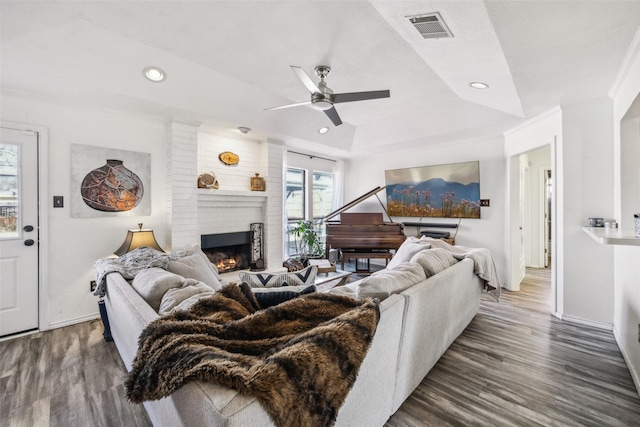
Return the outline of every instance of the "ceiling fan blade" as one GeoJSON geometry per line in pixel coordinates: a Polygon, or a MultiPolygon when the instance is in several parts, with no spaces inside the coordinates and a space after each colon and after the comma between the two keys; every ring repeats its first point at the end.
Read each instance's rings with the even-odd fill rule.
{"type": "Polygon", "coordinates": [[[340,103],[358,101],[369,100],[373,99],[386,98],[390,97],[390,90],[381,90],[379,91],[358,92],[350,93],[342,93],[333,95],[333,103],[340,103]]]}
{"type": "Polygon", "coordinates": [[[332,121],[335,126],[338,126],[342,124],[342,122],[335,108],[331,107],[330,109],[324,110],[324,112],[329,118],[332,121]]]}
{"type": "Polygon", "coordinates": [[[301,67],[295,66],[290,66],[291,68],[309,91],[313,94],[314,93],[319,93],[321,92],[317,85],[313,81],[306,73],[301,67]]]}
{"type": "Polygon", "coordinates": [[[287,105],[269,108],[265,109],[265,111],[270,110],[274,110],[283,109],[300,106],[309,105],[311,104],[311,101],[306,101],[304,102],[296,103],[287,105]]]}

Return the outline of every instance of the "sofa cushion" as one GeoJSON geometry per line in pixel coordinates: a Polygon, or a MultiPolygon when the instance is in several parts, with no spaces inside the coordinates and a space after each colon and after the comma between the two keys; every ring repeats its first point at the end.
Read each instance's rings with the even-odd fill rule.
{"type": "Polygon", "coordinates": [[[409,262],[414,255],[419,252],[423,250],[428,249],[431,247],[430,243],[415,237],[410,236],[406,239],[398,249],[393,257],[389,262],[386,268],[390,270],[395,268],[400,264],[405,262],[409,262]]]}
{"type": "Polygon", "coordinates": [[[203,282],[208,285],[214,290],[222,289],[222,285],[220,281],[217,268],[210,262],[206,256],[197,245],[187,250],[187,255],[174,261],[169,261],[167,270],[184,277],[194,279],[198,281],[203,282]]]}
{"type": "Polygon", "coordinates": [[[176,309],[184,310],[197,301],[201,297],[211,295],[215,293],[209,286],[204,283],[196,281],[192,279],[186,279],[182,287],[169,289],[162,298],[158,312],[161,315],[167,314],[176,309]],[[190,299],[190,304],[183,305],[186,299],[190,299]],[[199,298],[190,298],[195,296],[199,298]]]}
{"type": "Polygon", "coordinates": [[[301,286],[286,286],[275,288],[252,288],[255,296],[259,304],[262,309],[270,307],[300,296],[316,292],[316,285],[303,285],[301,286]]]}
{"type": "Polygon", "coordinates": [[[247,283],[252,287],[278,287],[287,285],[290,286],[297,286],[314,284],[317,273],[317,266],[309,266],[299,271],[275,274],[264,272],[251,272],[243,271],[239,273],[239,280],[247,283]]]}
{"type": "Polygon", "coordinates": [[[418,252],[412,257],[410,262],[421,265],[427,278],[432,276],[457,263],[458,261],[451,252],[441,248],[434,248],[424,251],[418,252]]]}
{"type": "Polygon", "coordinates": [[[136,274],[132,282],[132,286],[141,297],[157,312],[160,306],[162,298],[169,289],[181,287],[185,279],[181,276],[165,270],[161,268],[150,268],[142,270],[136,274]]]}
{"type": "Polygon", "coordinates": [[[368,297],[375,298],[379,298],[381,301],[393,294],[399,293],[412,286],[426,279],[423,267],[416,263],[405,262],[398,265],[392,270],[386,269],[380,270],[361,280],[357,289],[357,298],[364,298],[368,297]]]}

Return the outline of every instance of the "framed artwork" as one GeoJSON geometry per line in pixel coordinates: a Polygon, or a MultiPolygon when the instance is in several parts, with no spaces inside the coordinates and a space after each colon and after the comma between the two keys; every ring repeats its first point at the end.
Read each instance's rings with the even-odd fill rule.
{"type": "Polygon", "coordinates": [[[475,218],[480,218],[480,192],[479,161],[458,163],[390,170],[385,171],[387,210],[390,216],[415,217],[475,218]]]}
{"type": "Polygon", "coordinates": [[[76,144],[71,144],[71,191],[70,204],[72,217],[138,216],[146,216],[151,214],[150,180],[150,154],[137,152],[76,144]]]}

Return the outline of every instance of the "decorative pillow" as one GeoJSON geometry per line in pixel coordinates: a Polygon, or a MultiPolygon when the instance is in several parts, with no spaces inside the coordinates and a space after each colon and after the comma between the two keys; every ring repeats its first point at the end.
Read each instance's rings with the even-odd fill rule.
{"type": "Polygon", "coordinates": [[[223,286],[229,282],[222,278],[215,264],[214,264],[206,253],[204,253],[199,245],[194,245],[186,249],[186,255],[190,255],[197,254],[201,256],[205,260],[217,279],[223,286]]]}
{"type": "Polygon", "coordinates": [[[431,248],[431,244],[427,242],[416,237],[408,237],[402,244],[398,249],[393,257],[389,262],[386,268],[389,270],[394,268],[398,265],[405,262],[409,262],[414,255],[419,252],[423,250],[431,248]]]}
{"type": "Polygon", "coordinates": [[[337,286],[326,291],[326,293],[339,295],[343,295],[348,296],[353,298],[357,298],[357,282],[353,282],[346,285],[341,286],[337,286]]]}
{"type": "Polygon", "coordinates": [[[185,281],[184,277],[165,270],[161,268],[150,268],[142,270],[136,274],[132,282],[132,286],[141,297],[156,311],[159,309],[163,296],[169,289],[181,287],[185,281]]]}
{"type": "Polygon", "coordinates": [[[427,278],[432,276],[442,271],[458,262],[451,252],[441,248],[434,248],[428,250],[419,252],[412,257],[410,262],[421,265],[427,278]]]}
{"type": "Polygon", "coordinates": [[[306,286],[290,286],[275,288],[254,288],[252,289],[256,298],[262,309],[270,307],[300,296],[316,292],[316,285],[310,285],[306,286]]]}
{"type": "Polygon", "coordinates": [[[251,272],[243,271],[239,273],[239,280],[247,283],[253,288],[266,287],[295,286],[315,284],[317,272],[317,266],[309,266],[299,271],[286,273],[274,274],[263,272],[251,272]]]}
{"type": "MultiPolygon", "coordinates": [[[[197,295],[204,296],[213,295],[215,292],[209,286],[204,283],[196,281],[192,279],[187,279],[182,287],[169,289],[162,298],[158,313],[161,315],[167,314],[180,306],[180,309],[186,309],[180,305],[186,300],[197,295]]],[[[191,301],[191,305],[194,303],[200,298],[196,298],[191,301]]]]}
{"type": "Polygon", "coordinates": [[[393,294],[401,292],[418,283],[426,279],[422,266],[416,263],[405,262],[398,265],[392,270],[386,269],[380,270],[361,280],[358,286],[356,294],[359,299],[370,297],[373,298],[379,298],[381,301],[393,294]]]}
{"type": "Polygon", "coordinates": [[[195,246],[187,251],[187,255],[174,261],[169,261],[167,270],[184,277],[194,279],[198,281],[203,282],[208,285],[214,290],[220,290],[222,287],[217,270],[198,246],[195,246]]]}

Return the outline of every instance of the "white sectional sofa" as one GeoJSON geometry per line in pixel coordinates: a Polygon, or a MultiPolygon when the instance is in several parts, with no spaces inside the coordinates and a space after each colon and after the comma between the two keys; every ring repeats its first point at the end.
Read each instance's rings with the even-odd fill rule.
{"type": "MultiPolygon", "coordinates": [[[[381,316],[373,341],[354,384],[338,414],[336,426],[382,426],[413,391],[449,346],[464,329],[478,311],[484,282],[474,274],[474,262],[469,259],[464,259],[442,271],[382,300],[380,304],[381,316]]],[[[272,426],[271,419],[255,398],[244,396],[229,388],[213,383],[194,381],[187,384],[168,397],[157,401],[148,401],[143,404],[154,426],[272,426]]],[[[129,371],[136,353],[138,337],[147,324],[159,316],[118,272],[107,275],[105,303],[113,339],[125,365],[129,371]]],[[[360,281],[349,284],[333,291],[356,295],[367,286],[360,281]]]]}

